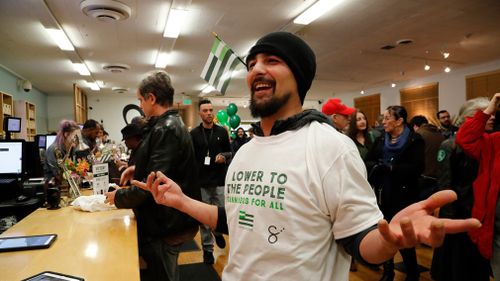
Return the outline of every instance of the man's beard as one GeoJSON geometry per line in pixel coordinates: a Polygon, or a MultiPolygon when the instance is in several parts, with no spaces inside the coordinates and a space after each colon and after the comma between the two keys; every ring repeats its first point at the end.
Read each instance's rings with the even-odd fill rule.
{"type": "Polygon", "coordinates": [[[250,102],[250,107],[251,115],[256,118],[259,117],[267,117],[272,115],[276,113],[282,106],[286,104],[292,94],[287,93],[280,97],[275,96],[273,90],[273,96],[268,100],[264,102],[258,104],[254,99],[254,95],[252,91],[252,96],[250,102]]]}

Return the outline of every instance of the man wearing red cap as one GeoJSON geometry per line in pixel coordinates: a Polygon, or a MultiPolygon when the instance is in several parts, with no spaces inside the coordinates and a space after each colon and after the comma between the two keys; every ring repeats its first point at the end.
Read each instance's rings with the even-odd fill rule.
{"type": "Polygon", "coordinates": [[[343,132],[349,124],[351,116],[356,110],[347,106],[343,104],[341,100],[337,98],[331,98],[323,105],[322,110],[323,113],[328,116],[331,116],[333,125],[339,132],[343,132]]]}

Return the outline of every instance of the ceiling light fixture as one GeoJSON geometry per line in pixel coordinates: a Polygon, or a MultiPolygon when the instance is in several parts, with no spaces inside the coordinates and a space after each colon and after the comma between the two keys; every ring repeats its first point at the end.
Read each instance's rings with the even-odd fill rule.
{"type": "Polygon", "coordinates": [[[99,91],[100,89],[100,88],[97,84],[96,82],[87,82],[87,86],[90,87],[91,90],[95,91],[99,91]]]}
{"type": "Polygon", "coordinates": [[[448,66],[443,70],[447,73],[449,73],[451,70],[452,69],[448,66]]]}
{"type": "Polygon", "coordinates": [[[303,12],[292,21],[296,24],[307,25],[321,16],[342,2],[344,1],[342,0],[319,0],[303,12]]]}
{"type": "MultiPolygon", "coordinates": [[[[58,22],[47,5],[46,1],[42,1],[47,13],[41,20],[41,22],[47,32],[60,49],[64,51],[67,56],[72,63],[74,68],[80,75],[85,76],[90,76],[89,81],[84,81],[86,85],[95,91],[99,91],[100,89],[99,85],[95,81],[87,66],[80,56],[62,27],[58,22]]],[[[92,0],[87,2],[97,2],[92,0]]]]}
{"type": "Polygon", "coordinates": [[[450,53],[448,52],[443,52],[442,54],[445,60],[446,59],[450,56],[450,53]]]}
{"type": "Polygon", "coordinates": [[[186,10],[174,9],[170,9],[170,10],[164,32],[163,36],[165,37],[172,38],[178,38],[180,31],[181,26],[183,26],[183,21],[187,13],[187,11],[186,10]]]}
{"type": "Polygon", "coordinates": [[[208,84],[206,84],[201,91],[198,96],[201,97],[203,97],[216,90],[214,87],[208,84]]]}
{"type": "Polygon", "coordinates": [[[396,86],[395,82],[394,84],[393,82],[391,85],[392,88],[395,88],[396,86]]]}
{"type": "Polygon", "coordinates": [[[63,30],[51,28],[47,28],[46,30],[61,50],[66,51],[75,51],[74,47],[71,43],[66,35],[63,30]]]}
{"type": "Polygon", "coordinates": [[[202,93],[206,94],[216,90],[213,86],[207,84],[202,90],[202,93]]]}
{"type": "Polygon", "coordinates": [[[359,92],[361,93],[359,94],[364,95],[365,93],[365,91],[363,90],[359,92]]]}
{"type": "Polygon", "coordinates": [[[426,62],[424,68],[425,71],[429,71],[431,69],[430,65],[426,62]]]}
{"type": "Polygon", "coordinates": [[[73,63],[73,65],[75,69],[80,75],[85,76],[89,76],[91,75],[90,72],[85,64],[81,63],[73,63]]]}
{"type": "Polygon", "coordinates": [[[155,65],[156,68],[165,68],[167,65],[168,58],[168,54],[167,53],[163,53],[159,52],[157,56],[156,62],[155,65]]]}

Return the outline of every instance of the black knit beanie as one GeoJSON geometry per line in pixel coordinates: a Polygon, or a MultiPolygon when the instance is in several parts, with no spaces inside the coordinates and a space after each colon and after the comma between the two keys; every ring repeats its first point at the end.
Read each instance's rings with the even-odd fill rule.
{"type": "Polygon", "coordinates": [[[284,60],[293,73],[297,83],[301,103],[303,104],[307,91],[309,90],[315,75],[316,67],[316,62],[315,55],[311,48],[300,38],[292,33],[284,32],[273,32],[259,39],[251,49],[246,59],[246,63],[260,53],[264,53],[277,56],[284,60]]]}

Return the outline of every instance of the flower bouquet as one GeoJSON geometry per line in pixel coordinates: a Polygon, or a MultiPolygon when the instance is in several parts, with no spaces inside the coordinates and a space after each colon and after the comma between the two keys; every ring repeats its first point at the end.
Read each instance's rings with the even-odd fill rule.
{"type": "Polygon", "coordinates": [[[90,165],[86,159],[82,158],[79,158],[76,163],[70,159],[66,159],[65,164],[66,167],[68,171],[70,171],[72,177],[86,177],[90,169],[90,165]]]}
{"type": "Polygon", "coordinates": [[[60,165],[63,171],[64,178],[68,181],[70,194],[70,197],[74,199],[81,195],[79,189],[80,184],[83,178],[84,178],[89,174],[90,166],[89,162],[85,158],[78,159],[76,163],[67,157],[60,165]]]}

